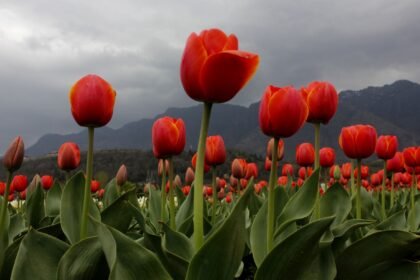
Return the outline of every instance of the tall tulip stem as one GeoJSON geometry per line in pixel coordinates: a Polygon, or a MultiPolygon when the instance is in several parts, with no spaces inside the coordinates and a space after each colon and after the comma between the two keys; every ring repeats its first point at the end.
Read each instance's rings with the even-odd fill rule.
{"type": "Polygon", "coordinates": [[[277,179],[277,166],[278,156],[277,149],[279,141],[279,138],[274,138],[274,143],[272,151],[272,158],[270,175],[269,182],[268,201],[267,224],[267,253],[271,251],[273,247],[273,238],[274,232],[275,216],[274,218],[275,210],[275,198],[274,189],[277,179]]]}
{"type": "Polygon", "coordinates": [[[169,201],[170,221],[170,227],[172,230],[176,230],[175,215],[175,208],[174,189],[173,182],[174,178],[173,169],[173,162],[172,158],[170,158],[168,159],[169,163],[169,174],[168,172],[169,178],[168,177],[169,183],[169,201]]]}
{"type": "Polygon", "coordinates": [[[395,196],[394,191],[394,172],[392,172],[391,175],[391,187],[390,202],[390,208],[392,209],[394,205],[394,194],[395,196]]]}
{"type": "Polygon", "coordinates": [[[211,113],[212,103],[204,103],[202,119],[199,139],[197,153],[197,158],[195,174],[194,189],[194,214],[193,218],[194,232],[194,244],[196,253],[200,249],[203,244],[204,240],[203,215],[203,196],[202,198],[204,175],[204,168],[205,146],[207,135],[210,118],[211,113]]]}
{"type": "MultiPolygon", "coordinates": [[[[320,123],[314,123],[315,133],[315,156],[314,169],[317,171],[320,165],[320,123]]],[[[319,219],[320,217],[320,195],[318,190],[317,194],[316,201],[315,218],[319,219]]],[[[319,189],[319,180],[317,183],[319,189]]]]}
{"type": "Polygon", "coordinates": [[[3,229],[5,226],[6,215],[7,211],[6,211],[8,203],[8,198],[10,190],[10,187],[12,179],[12,172],[7,172],[7,179],[6,186],[3,197],[3,202],[1,206],[0,213],[0,229],[3,229]]]}
{"type": "Polygon", "coordinates": [[[350,179],[350,184],[351,194],[354,195],[355,193],[354,176],[354,161],[352,158],[351,163],[351,168],[350,172],[351,170],[350,179]]]}
{"type": "Polygon", "coordinates": [[[218,200],[217,194],[216,177],[216,168],[214,165],[212,168],[212,195],[213,199],[212,210],[212,217],[211,222],[213,226],[215,223],[216,212],[216,208],[218,200]]]}
{"type": "Polygon", "coordinates": [[[83,202],[82,215],[80,231],[80,240],[86,239],[87,235],[87,230],[88,214],[90,199],[91,199],[90,194],[90,187],[92,179],[93,167],[93,157],[94,135],[94,127],[88,127],[88,146],[87,157],[86,172],[86,176],[84,194],[83,202]]]}
{"type": "Polygon", "coordinates": [[[381,198],[381,214],[383,221],[386,217],[386,212],[385,197],[386,179],[387,178],[386,165],[386,160],[384,160],[383,175],[382,183],[381,198]]]}
{"type": "Polygon", "coordinates": [[[162,161],[162,168],[161,191],[161,220],[162,222],[166,222],[166,199],[167,201],[166,194],[166,172],[167,174],[166,167],[166,161],[165,159],[161,159],[162,161]]]}
{"type": "MultiPolygon", "coordinates": [[[[357,159],[357,171],[358,169],[357,176],[356,195],[356,219],[360,219],[362,218],[361,211],[361,189],[360,191],[361,185],[361,159],[357,159]]],[[[353,172],[352,173],[353,175],[353,172]]]]}
{"type": "Polygon", "coordinates": [[[412,215],[411,214],[410,226],[412,231],[416,231],[416,219],[415,200],[415,193],[417,182],[416,178],[415,167],[412,174],[412,181],[410,197],[411,211],[412,215]]]}

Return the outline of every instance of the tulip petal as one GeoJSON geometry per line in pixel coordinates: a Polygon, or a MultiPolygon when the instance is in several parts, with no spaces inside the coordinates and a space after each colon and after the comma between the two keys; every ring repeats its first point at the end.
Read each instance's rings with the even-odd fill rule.
{"type": "Polygon", "coordinates": [[[182,58],[180,71],[181,81],[186,92],[193,100],[201,101],[202,91],[201,89],[199,76],[204,63],[207,58],[207,52],[204,46],[201,38],[194,33],[189,36],[186,45],[182,58]]]}
{"type": "Polygon", "coordinates": [[[224,51],[209,57],[205,63],[202,70],[200,80],[206,96],[206,101],[210,102],[219,103],[225,102],[233,98],[242,87],[248,82],[255,72],[259,63],[259,59],[258,55],[241,51],[224,51]]]}
{"type": "Polygon", "coordinates": [[[231,50],[238,50],[238,40],[236,36],[232,34],[227,38],[227,39],[226,43],[223,49],[224,51],[231,50]]]}
{"type": "Polygon", "coordinates": [[[212,55],[221,52],[224,48],[228,40],[228,38],[224,32],[219,29],[212,29],[208,30],[205,30],[200,33],[200,37],[202,38],[203,44],[205,48],[207,51],[207,55],[212,55]]]}

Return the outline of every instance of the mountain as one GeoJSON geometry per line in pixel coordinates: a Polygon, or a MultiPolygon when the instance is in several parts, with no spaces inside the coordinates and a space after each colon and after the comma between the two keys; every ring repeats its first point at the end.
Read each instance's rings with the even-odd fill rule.
{"type": "MultiPolygon", "coordinates": [[[[357,91],[346,90],[339,94],[339,106],[336,114],[329,124],[321,127],[321,146],[330,146],[338,149],[338,136],[343,126],[360,123],[371,124],[377,128],[378,134],[393,134],[398,135],[401,147],[418,144],[420,140],[420,127],[417,123],[420,119],[420,111],[417,106],[420,102],[420,84],[404,80],[400,80],[391,84],[380,87],[370,87],[357,91]]],[[[166,112],[151,119],[144,119],[129,123],[118,129],[112,129],[107,127],[95,130],[95,149],[104,149],[119,148],[124,149],[151,149],[151,128],[154,120],[164,115],[181,118],[185,121],[187,133],[187,150],[194,150],[197,144],[202,110],[202,106],[199,105],[187,108],[169,108],[166,112]]],[[[223,136],[227,147],[257,154],[263,154],[268,138],[260,132],[258,121],[259,103],[254,103],[248,107],[226,104],[214,104],[209,129],[209,135],[219,134],[223,136]]],[[[87,130],[79,133],[64,135],[48,134],[40,138],[38,142],[25,151],[30,156],[37,156],[56,151],[61,144],[66,141],[73,141],[80,145],[81,149],[85,150],[87,146],[87,130]]],[[[286,153],[286,160],[293,161],[295,145],[305,141],[313,141],[313,129],[311,124],[307,124],[294,136],[286,140],[286,151],[291,149],[293,152],[286,153]]],[[[338,159],[345,159],[342,153],[338,150],[338,159]]]]}

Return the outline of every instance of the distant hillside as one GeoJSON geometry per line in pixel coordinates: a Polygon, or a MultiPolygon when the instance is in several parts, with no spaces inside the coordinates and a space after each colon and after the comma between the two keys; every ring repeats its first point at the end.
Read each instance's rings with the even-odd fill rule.
{"type": "MultiPolygon", "coordinates": [[[[343,126],[359,123],[368,123],[374,125],[377,129],[379,134],[394,134],[398,135],[401,147],[420,143],[420,126],[418,122],[420,118],[420,111],[417,106],[420,102],[420,85],[406,80],[401,80],[382,87],[370,87],[357,91],[342,91],[339,96],[339,105],[337,113],[328,126],[322,126],[322,132],[321,145],[338,148],[338,136],[343,126]]],[[[192,150],[196,148],[201,117],[201,105],[187,108],[169,108],[166,112],[151,119],[144,119],[130,123],[118,129],[102,128],[97,130],[95,137],[95,149],[136,149],[151,150],[151,128],[154,120],[163,115],[183,118],[186,124],[187,134],[187,150],[192,150]]],[[[259,154],[264,153],[266,142],[268,138],[261,133],[258,124],[258,115],[259,103],[255,103],[248,107],[226,104],[216,104],[213,108],[209,131],[210,134],[219,134],[223,136],[227,147],[259,154]]],[[[83,150],[87,148],[87,131],[75,134],[63,135],[49,134],[40,138],[38,142],[25,151],[30,156],[42,155],[56,150],[64,141],[73,141],[79,144],[83,150]]],[[[307,123],[304,128],[286,142],[286,160],[293,160],[296,145],[304,141],[313,141],[313,127],[307,123]]],[[[338,158],[344,161],[344,156],[339,152],[338,158]]]]}

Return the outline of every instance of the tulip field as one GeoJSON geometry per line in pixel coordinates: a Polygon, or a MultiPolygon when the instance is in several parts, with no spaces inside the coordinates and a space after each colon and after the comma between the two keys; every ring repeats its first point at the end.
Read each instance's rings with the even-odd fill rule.
{"type": "Polygon", "coordinates": [[[198,145],[190,167],[181,174],[174,174],[174,159],[183,152],[186,144],[186,128],[183,120],[165,116],[155,120],[150,134],[159,178],[158,184],[130,182],[130,171],[123,165],[115,173],[115,177],[104,185],[93,178],[95,129],[107,125],[112,117],[117,92],[108,81],[94,74],[82,77],[70,89],[68,96],[72,115],[77,124],[88,129],[88,144],[86,170],[80,170],[80,150],[77,144],[67,141],[58,149],[57,168],[67,175],[60,181],[47,174],[29,179],[16,173],[24,162],[24,141],[16,136],[3,156],[3,163],[8,175],[0,185],[0,279],[276,279],[420,279],[420,184],[420,147],[399,147],[398,136],[389,131],[382,135],[370,124],[356,124],[343,128],[337,140],[348,160],[342,163],[336,162],[336,150],[323,146],[320,140],[323,126],[327,125],[338,109],[338,92],[330,82],[314,81],[301,88],[269,85],[262,93],[258,117],[261,133],[267,136],[265,168],[270,174],[267,178],[261,177],[256,162],[248,162],[246,158],[234,158],[229,174],[221,174],[218,167],[226,162],[226,149],[222,135],[208,135],[213,107],[230,100],[251,80],[259,65],[259,55],[239,50],[237,37],[215,28],[192,34],[187,40],[180,66],[180,79],[186,94],[203,105],[198,145]],[[283,140],[296,134],[305,123],[311,123],[314,131],[314,141],[287,148],[283,140]],[[292,164],[281,161],[286,153],[295,155],[296,161],[292,164]],[[378,160],[382,166],[367,166],[368,158],[378,160]]]}

